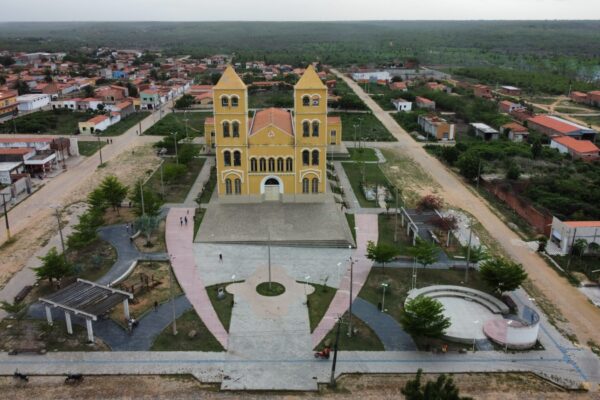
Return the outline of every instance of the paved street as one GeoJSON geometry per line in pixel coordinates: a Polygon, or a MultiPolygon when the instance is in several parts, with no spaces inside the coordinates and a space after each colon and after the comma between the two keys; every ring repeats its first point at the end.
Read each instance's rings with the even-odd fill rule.
{"type": "Polygon", "coordinates": [[[580,343],[586,343],[590,338],[600,343],[600,312],[588,299],[565,279],[547,265],[539,255],[527,247],[516,244],[520,239],[495,213],[490,210],[487,202],[467,188],[461,179],[448,170],[440,161],[430,155],[401,128],[391,116],[376,103],[353,81],[335,69],[331,71],[346,82],[368,106],[387,129],[398,139],[398,143],[393,145],[395,150],[409,156],[415,161],[437,181],[443,189],[442,195],[447,203],[454,207],[460,208],[472,214],[501,246],[508,255],[523,265],[536,287],[557,306],[561,313],[569,322],[580,343]]]}

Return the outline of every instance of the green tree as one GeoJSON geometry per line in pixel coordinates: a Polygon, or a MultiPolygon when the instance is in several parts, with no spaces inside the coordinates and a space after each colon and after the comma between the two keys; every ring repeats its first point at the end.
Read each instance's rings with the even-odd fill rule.
{"type": "Polygon", "coordinates": [[[10,303],[6,301],[0,301],[0,309],[3,310],[17,321],[17,327],[18,327],[27,314],[28,304],[24,302],[16,302],[10,303]]]}
{"type": "Polygon", "coordinates": [[[110,205],[119,215],[119,210],[120,206],[127,195],[128,188],[119,181],[115,175],[109,175],[102,181],[99,187],[101,191],[106,203],[110,205]]]}
{"type": "Polygon", "coordinates": [[[79,219],[79,222],[73,228],[73,232],[67,239],[67,246],[70,248],[81,248],[94,241],[97,237],[97,228],[102,225],[103,221],[102,214],[96,210],[90,209],[82,214],[79,219]]]}
{"type": "Polygon", "coordinates": [[[537,139],[532,143],[531,150],[532,157],[535,159],[537,159],[542,155],[543,149],[541,142],[539,139],[537,139]]]}
{"type": "Polygon", "coordinates": [[[216,85],[219,80],[220,79],[222,74],[220,73],[213,73],[210,75],[210,79],[213,85],[216,85]]]}
{"type": "Polygon", "coordinates": [[[415,337],[421,337],[423,336],[436,338],[442,336],[451,325],[450,318],[444,316],[444,308],[441,302],[431,297],[421,295],[407,301],[403,310],[400,316],[400,321],[405,331],[415,337]]]}
{"type": "MultiPolygon", "coordinates": [[[[160,209],[163,203],[159,195],[153,191],[144,188],[143,194],[144,200],[144,211],[146,215],[153,216],[158,216],[160,213],[160,209]]],[[[130,190],[130,200],[132,201],[134,209],[134,214],[137,216],[142,216],[141,193],[140,182],[138,181],[136,185],[130,190]]]]}
{"type": "Polygon", "coordinates": [[[185,94],[175,102],[175,108],[181,109],[184,108],[188,108],[192,106],[194,102],[194,97],[189,94],[185,94]]]}
{"type": "Polygon", "coordinates": [[[468,247],[463,247],[463,253],[466,259],[468,257],[470,263],[475,264],[485,260],[489,259],[489,254],[484,247],[480,245],[481,246],[471,246],[470,252],[468,247]]]}
{"type": "Polygon", "coordinates": [[[187,169],[185,165],[177,164],[167,164],[163,166],[163,178],[165,182],[170,183],[174,182],[181,177],[186,173],[187,169]]]}
{"type": "Polygon", "coordinates": [[[185,145],[181,145],[178,149],[178,156],[180,164],[183,164],[188,165],[194,158],[194,157],[198,155],[198,149],[192,145],[188,144],[183,144],[185,145]]]}
{"type": "Polygon", "coordinates": [[[398,249],[391,245],[384,243],[380,243],[376,245],[373,241],[368,241],[367,248],[367,252],[366,257],[370,260],[374,262],[382,264],[383,269],[385,267],[385,263],[391,261],[394,257],[398,255],[398,249]]]}
{"type": "Polygon", "coordinates": [[[441,156],[445,162],[451,166],[453,166],[457,161],[460,155],[460,153],[458,149],[454,146],[443,146],[441,152],[441,156]]]}
{"type": "Polygon", "coordinates": [[[16,84],[16,88],[19,95],[22,95],[30,93],[30,89],[27,83],[19,79],[16,84]]]}
{"type": "Polygon", "coordinates": [[[438,247],[434,244],[420,238],[417,238],[415,246],[409,248],[410,255],[414,257],[417,263],[421,264],[424,268],[434,263],[438,260],[438,247]]]}
{"type": "Polygon", "coordinates": [[[580,258],[584,254],[588,246],[588,244],[587,240],[582,238],[577,238],[574,242],[571,250],[572,254],[578,255],[580,258]]]}
{"type": "Polygon", "coordinates": [[[145,247],[152,247],[151,238],[153,232],[158,228],[160,220],[157,216],[152,216],[147,214],[140,217],[136,220],[136,227],[143,233],[146,238],[145,247]]]}
{"type": "Polygon", "coordinates": [[[93,86],[89,85],[84,87],[84,96],[87,97],[94,97],[95,95],[95,90],[93,86]]]}
{"type": "Polygon", "coordinates": [[[522,265],[503,258],[492,258],[484,261],[480,266],[480,275],[483,281],[500,293],[500,294],[509,291],[513,291],[519,287],[527,277],[527,273],[523,269],[522,265]]]}
{"type": "Polygon", "coordinates": [[[100,213],[102,213],[106,210],[107,206],[106,200],[103,191],[99,187],[90,192],[88,196],[87,201],[90,206],[90,208],[100,213]]]}
{"type": "Polygon", "coordinates": [[[422,369],[419,368],[415,379],[409,380],[401,390],[401,392],[405,397],[406,400],[472,400],[468,397],[460,397],[458,388],[455,385],[452,378],[448,377],[444,374],[440,375],[435,381],[429,381],[423,386],[421,382],[422,376],[422,369]]]}
{"type": "Polygon", "coordinates": [[[515,181],[519,179],[521,172],[521,171],[518,165],[514,163],[511,163],[508,168],[506,172],[506,179],[511,180],[515,180],[515,181]]]}
{"type": "Polygon", "coordinates": [[[40,279],[48,279],[52,285],[53,279],[59,279],[70,274],[72,271],[72,266],[66,261],[64,256],[58,253],[56,247],[52,247],[48,253],[44,256],[39,258],[42,262],[41,266],[34,269],[39,280],[40,279]]]}
{"type": "Polygon", "coordinates": [[[461,175],[470,180],[474,179],[479,175],[480,157],[473,152],[468,151],[460,155],[456,163],[460,171],[461,175]]]}

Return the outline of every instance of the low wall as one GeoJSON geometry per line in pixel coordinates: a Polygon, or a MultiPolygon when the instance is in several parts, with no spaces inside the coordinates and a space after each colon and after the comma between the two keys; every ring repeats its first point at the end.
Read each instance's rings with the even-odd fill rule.
{"type": "Polygon", "coordinates": [[[550,213],[538,210],[532,204],[520,197],[510,188],[506,188],[501,184],[497,182],[492,182],[482,181],[482,184],[486,190],[501,200],[532,226],[537,232],[546,236],[550,235],[552,220],[552,216],[550,213]]]}

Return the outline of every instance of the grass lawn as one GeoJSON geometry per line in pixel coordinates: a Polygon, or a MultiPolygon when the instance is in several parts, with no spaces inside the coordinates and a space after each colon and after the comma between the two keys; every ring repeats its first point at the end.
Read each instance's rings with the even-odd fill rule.
{"type": "Polygon", "coordinates": [[[548,105],[553,104],[558,99],[555,97],[530,97],[532,98],[527,98],[524,100],[528,101],[532,103],[548,105]]]}
{"type": "Polygon", "coordinates": [[[193,309],[191,309],[180,316],[176,321],[178,334],[173,337],[171,324],[163,330],[155,340],[151,348],[152,351],[198,351],[217,352],[224,351],[223,347],[209,331],[193,309]],[[189,336],[191,331],[195,331],[195,335],[189,336]]]}
{"type": "Polygon", "coordinates": [[[188,112],[186,113],[172,113],[167,115],[149,129],[144,132],[145,135],[159,135],[164,136],[169,134],[172,132],[178,132],[181,134],[185,135],[186,127],[184,119],[188,118],[187,127],[189,136],[202,136],[204,131],[204,121],[208,116],[212,116],[212,113],[202,112],[188,112]]]}
{"type": "MultiPolygon", "coordinates": [[[[121,290],[125,290],[134,293],[134,301],[129,304],[130,313],[132,317],[139,319],[145,314],[154,308],[154,302],[161,304],[170,301],[171,297],[170,282],[169,276],[170,270],[169,262],[143,261],[138,263],[129,276],[117,285],[121,290]],[[143,279],[148,279],[148,285],[142,284],[143,279]]],[[[120,304],[110,312],[110,317],[118,323],[124,320],[123,305],[120,304]]],[[[183,293],[175,278],[173,281],[173,296],[176,297],[183,293]]]]}
{"type": "Polygon", "coordinates": [[[61,135],[75,134],[78,133],[78,123],[92,118],[95,114],[84,112],[77,112],[62,109],[64,110],[59,110],[39,111],[16,118],[13,125],[13,121],[8,121],[4,124],[0,124],[0,133],[13,133],[15,124],[17,133],[33,133],[61,135]]]}
{"type": "Polygon", "coordinates": [[[97,149],[104,147],[106,144],[106,142],[102,140],[98,142],[99,141],[84,141],[78,140],[78,147],[80,155],[84,156],[88,156],[88,157],[94,154],[99,150],[97,149]]]}
{"type": "Polygon", "coordinates": [[[358,148],[356,149],[352,148],[348,148],[352,161],[378,161],[378,158],[376,154],[374,149],[370,148],[358,148]]]}
{"type": "MultiPolygon", "coordinates": [[[[164,191],[165,195],[164,202],[179,203],[184,201],[206,160],[205,158],[194,158],[187,166],[186,173],[171,182],[164,181],[164,191]]],[[[146,184],[146,188],[151,188],[154,192],[160,195],[161,193],[161,179],[160,166],[149,179],[146,184]]],[[[165,159],[163,168],[170,164],[177,164],[174,159],[168,158],[170,159],[165,159]]]]}
{"type": "Polygon", "coordinates": [[[194,219],[194,238],[197,234],[200,226],[204,216],[206,212],[206,209],[200,208],[196,208],[196,211],[194,219]]]}
{"type": "MultiPolygon", "coordinates": [[[[382,283],[390,284],[386,290],[385,305],[388,313],[398,321],[403,307],[404,302],[411,285],[411,278],[412,270],[409,268],[389,268],[373,267],[365,284],[359,294],[360,297],[376,305],[382,301],[382,283]]],[[[471,269],[469,272],[469,281],[467,285],[463,285],[465,272],[462,270],[438,270],[419,268],[417,272],[417,287],[420,288],[433,285],[452,285],[465,286],[491,293],[490,289],[486,284],[482,282],[477,271],[471,269]]]]}
{"type": "Polygon", "coordinates": [[[353,141],[354,139],[355,130],[354,125],[357,125],[356,132],[356,140],[373,141],[397,141],[372,113],[337,113],[333,114],[341,117],[343,132],[342,140],[347,141],[353,141]]]}
{"type": "Polygon", "coordinates": [[[412,246],[412,240],[406,235],[406,229],[401,226],[401,215],[398,216],[397,242],[394,242],[394,233],[395,215],[391,214],[388,216],[384,214],[380,214],[378,217],[378,244],[386,244],[394,246],[399,250],[399,254],[403,256],[409,256],[409,250],[412,246]]]}
{"type": "MultiPolygon", "coordinates": [[[[350,339],[347,335],[348,325],[348,314],[344,314],[343,321],[339,337],[338,348],[341,351],[383,351],[385,348],[373,330],[361,320],[355,316],[352,317],[352,325],[354,334],[350,339]]],[[[321,350],[327,342],[333,350],[336,337],[337,324],[326,336],[321,343],[317,346],[315,350],[321,350]]]]}
{"type": "Polygon", "coordinates": [[[76,276],[83,279],[91,281],[96,281],[106,274],[117,260],[117,253],[115,248],[110,243],[98,238],[81,249],[75,249],[71,248],[67,250],[67,260],[73,265],[76,272],[76,276]]]}
{"type": "Polygon", "coordinates": [[[218,289],[221,287],[225,288],[226,284],[218,284],[212,286],[206,287],[206,291],[217,314],[226,331],[229,331],[230,324],[234,299],[233,295],[224,290],[224,297],[221,299],[218,298],[218,289]]]}
{"type": "Polygon", "coordinates": [[[367,200],[361,188],[361,183],[363,175],[363,167],[364,169],[364,178],[368,185],[376,184],[388,187],[392,186],[380,168],[378,164],[364,164],[344,162],[342,164],[350,182],[353,190],[360,203],[361,207],[371,208],[375,208],[379,207],[376,201],[371,201],[367,200]]]}
{"type": "Polygon", "coordinates": [[[289,108],[293,107],[293,90],[290,88],[289,90],[281,89],[272,89],[261,91],[257,91],[249,94],[249,108],[267,108],[272,107],[289,108]]]}
{"type": "Polygon", "coordinates": [[[315,291],[307,297],[307,301],[309,315],[310,327],[311,333],[316,328],[326,312],[336,292],[336,289],[327,286],[315,284],[311,284],[315,289],[315,291]]]}
{"type": "Polygon", "coordinates": [[[122,134],[131,128],[150,115],[150,112],[144,112],[137,112],[130,115],[123,119],[117,123],[109,127],[101,133],[101,136],[118,136],[122,134]]]}
{"type": "Polygon", "coordinates": [[[216,173],[216,168],[211,166],[210,176],[202,192],[196,201],[199,204],[205,203],[209,203],[211,197],[216,187],[217,180],[216,173]]]}

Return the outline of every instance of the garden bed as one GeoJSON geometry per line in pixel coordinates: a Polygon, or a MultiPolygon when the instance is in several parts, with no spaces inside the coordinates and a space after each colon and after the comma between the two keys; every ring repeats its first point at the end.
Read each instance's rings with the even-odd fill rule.
{"type": "Polygon", "coordinates": [[[214,336],[209,331],[193,309],[190,309],[176,319],[177,335],[173,335],[172,330],[172,325],[167,326],[156,338],[151,348],[152,351],[194,351],[217,352],[224,351],[224,349],[214,336]]]}

